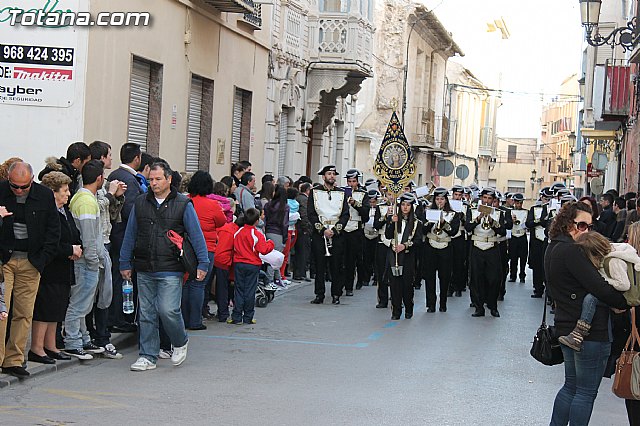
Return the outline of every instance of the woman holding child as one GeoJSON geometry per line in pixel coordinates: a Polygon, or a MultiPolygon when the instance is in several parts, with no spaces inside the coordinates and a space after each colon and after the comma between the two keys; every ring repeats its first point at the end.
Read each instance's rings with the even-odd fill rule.
{"type": "Polygon", "coordinates": [[[562,345],[565,370],[565,383],[556,396],[550,425],[586,425],[589,421],[597,393],[611,349],[611,337],[609,331],[609,307],[623,310],[627,308],[626,300],[621,293],[608,283],[575,240],[592,227],[592,214],[590,206],[581,202],[569,202],[562,207],[551,226],[549,233],[551,240],[545,255],[545,269],[549,293],[556,303],[555,316],[556,335],[564,336],[569,335],[575,330],[582,315],[583,301],[588,294],[595,296],[601,303],[597,304],[588,330],[582,327],[583,339],[581,350],[577,351],[566,345],[562,345]]]}

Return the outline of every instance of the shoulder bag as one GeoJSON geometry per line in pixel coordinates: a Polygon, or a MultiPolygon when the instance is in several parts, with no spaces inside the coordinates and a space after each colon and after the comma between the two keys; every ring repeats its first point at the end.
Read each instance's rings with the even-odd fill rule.
{"type": "Polygon", "coordinates": [[[612,388],[613,393],[620,398],[634,400],[640,400],[640,353],[635,350],[637,345],[640,341],[636,324],[635,307],[631,309],[631,316],[632,330],[625,347],[616,363],[615,376],[612,388]]]}
{"type": "Polygon", "coordinates": [[[531,356],[542,364],[551,366],[563,363],[564,359],[560,345],[557,339],[554,335],[553,328],[549,327],[546,323],[547,300],[548,296],[545,291],[545,296],[543,304],[543,315],[542,322],[536,333],[530,352],[531,356]]]}

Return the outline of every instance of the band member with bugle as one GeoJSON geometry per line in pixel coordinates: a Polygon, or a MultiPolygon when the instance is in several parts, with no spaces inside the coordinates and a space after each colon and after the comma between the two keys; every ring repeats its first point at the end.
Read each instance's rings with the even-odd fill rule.
{"type": "Polygon", "coordinates": [[[364,228],[363,251],[362,250],[364,273],[364,277],[358,277],[360,282],[364,286],[368,286],[373,276],[375,284],[377,272],[375,268],[376,250],[379,239],[379,230],[374,227],[378,201],[382,198],[381,194],[375,189],[370,189],[367,193],[369,200],[369,211],[367,215],[363,217],[364,228]]]}
{"type": "Polygon", "coordinates": [[[393,207],[387,203],[387,197],[376,200],[376,209],[374,219],[374,227],[378,232],[378,238],[375,256],[375,276],[377,287],[377,296],[378,302],[375,308],[387,308],[389,297],[389,270],[387,262],[388,252],[391,245],[391,239],[386,238],[385,234],[386,228],[386,219],[388,214],[392,214],[393,207]]]}
{"type": "Polygon", "coordinates": [[[524,197],[523,193],[516,193],[512,195],[514,206],[511,212],[513,222],[513,226],[509,243],[510,271],[510,275],[509,282],[515,282],[518,271],[518,261],[520,265],[519,274],[520,282],[524,284],[526,275],[525,271],[528,252],[528,246],[526,230],[526,220],[528,215],[528,211],[522,208],[524,197]]]}
{"type": "MultiPolygon", "coordinates": [[[[504,235],[502,236],[498,236],[498,244],[501,257],[501,264],[502,270],[499,295],[498,300],[503,302],[506,291],[506,283],[509,270],[508,238],[508,235],[504,235]]],[[[505,231],[511,231],[513,227],[513,224],[511,212],[511,208],[504,204],[501,205],[501,201],[507,202],[506,200],[500,192],[496,191],[496,198],[494,198],[494,208],[501,211],[505,221],[505,231]]],[[[505,232],[509,235],[510,232],[505,232]]]]}
{"type": "Polygon", "coordinates": [[[360,184],[359,180],[361,173],[356,169],[351,169],[346,172],[347,186],[343,188],[349,205],[349,219],[344,229],[345,249],[345,276],[344,280],[346,296],[353,296],[354,282],[357,268],[357,282],[356,289],[361,289],[365,280],[365,271],[363,259],[364,233],[363,224],[368,220],[369,210],[369,198],[366,191],[360,184]]]}
{"type": "Polygon", "coordinates": [[[426,300],[427,312],[431,313],[435,312],[436,300],[436,273],[437,271],[440,288],[439,312],[447,312],[447,300],[449,284],[452,272],[453,254],[452,237],[459,233],[460,221],[460,215],[451,209],[448,198],[448,192],[446,188],[438,187],[433,194],[433,202],[427,212],[424,229],[427,239],[424,249],[423,263],[425,271],[426,293],[426,300]],[[429,216],[435,212],[440,212],[439,217],[432,220],[429,216]]]}
{"type": "Polygon", "coordinates": [[[349,211],[345,192],[335,185],[337,173],[335,165],[327,165],[317,173],[322,176],[323,186],[314,187],[309,197],[308,204],[308,218],[314,230],[311,242],[312,252],[315,262],[315,297],[310,303],[315,304],[322,304],[325,296],[325,269],[328,265],[331,275],[331,292],[333,304],[339,304],[344,281],[343,267],[345,246],[343,232],[349,218],[349,211]]]}
{"type": "Polygon", "coordinates": [[[540,205],[535,205],[530,208],[527,218],[526,226],[530,231],[531,235],[529,245],[529,266],[533,272],[533,286],[534,290],[531,298],[542,298],[544,292],[545,286],[544,257],[546,246],[546,230],[550,222],[550,215],[549,200],[553,195],[548,186],[540,190],[540,205]]]}
{"type": "Polygon", "coordinates": [[[457,233],[451,236],[452,240],[450,244],[452,247],[452,274],[447,295],[450,297],[454,295],[460,298],[467,285],[468,277],[468,248],[464,226],[466,218],[466,212],[468,208],[468,204],[463,200],[465,189],[460,185],[454,185],[451,190],[452,194],[452,199],[463,203],[462,208],[462,212],[457,213],[460,219],[460,225],[457,233]]]}
{"type": "Polygon", "coordinates": [[[390,280],[392,307],[392,320],[399,320],[404,306],[406,319],[410,319],[413,315],[414,299],[414,291],[413,282],[416,271],[415,253],[412,248],[422,232],[422,223],[415,217],[414,208],[415,196],[410,193],[405,193],[397,200],[400,204],[399,212],[392,212],[387,218],[385,237],[393,241],[387,253],[387,262],[389,266],[388,272],[390,280]]]}
{"type": "Polygon", "coordinates": [[[490,310],[491,316],[500,317],[497,305],[502,273],[501,258],[498,243],[498,236],[506,234],[504,217],[501,211],[493,208],[493,201],[496,196],[495,190],[491,188],[485,188],[480,193],[481,199],[477,207],[467,210],[466,229],[471,236],[472,245],[470,255],[471,297],[475,310],[472,317],[481,317],[485,315],[485,304],[490,310]]]}

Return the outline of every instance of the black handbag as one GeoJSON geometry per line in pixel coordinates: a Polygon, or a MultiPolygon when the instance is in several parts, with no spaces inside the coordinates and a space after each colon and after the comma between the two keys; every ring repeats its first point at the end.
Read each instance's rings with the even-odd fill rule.
{"type": "Polygon", "coordinates": [[[195,280],[197,276],[197,270],[198,262],[197,255],[193,246],[187,233],[185,232],[184,237],[172,230],[167,231],[167,237],[171,242],[175,244],[179,252],[179,259],[186,273],[188,273],[190,280],[195,280]]]}
{"type": "Polygon", "coordinates": [[[561,348],[557,338],[554,334],[554,329],[546,324],[547,299],[548,297],[545,293],[544,304],[543,302],[544,308],[542,322],[534,338],[530,353],[533,358],[545,365],[551,366],[563,363],[564,360],[561,348]]]}

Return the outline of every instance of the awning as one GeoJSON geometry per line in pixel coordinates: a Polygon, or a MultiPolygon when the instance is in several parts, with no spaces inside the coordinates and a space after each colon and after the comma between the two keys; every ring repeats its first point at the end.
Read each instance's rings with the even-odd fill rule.
{"type": "Polygon", "coordinates": [[[617,131],[613,130],[604,130],[592,129],[583,128],[581,131],[582,137],[591,139],[602,140],[617,140],[617,131]]]}

